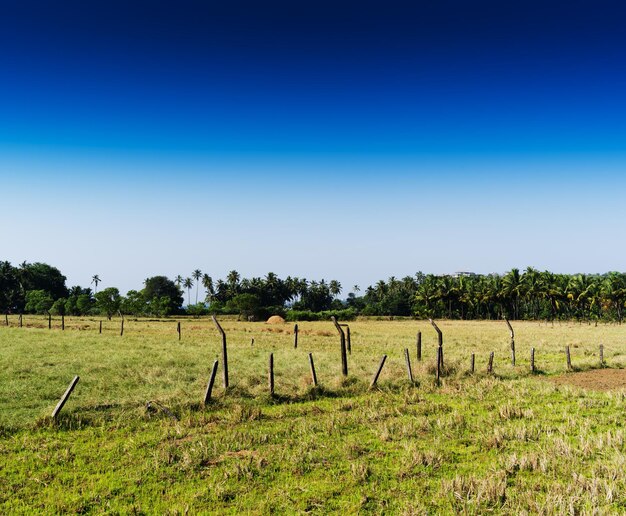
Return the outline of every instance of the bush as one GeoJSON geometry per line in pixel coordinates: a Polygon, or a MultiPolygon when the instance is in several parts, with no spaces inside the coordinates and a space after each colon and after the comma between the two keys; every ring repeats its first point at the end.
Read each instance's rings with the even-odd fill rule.
{"type": "Polygon", "coordinates": [[[299,321],[328,321],[333,316],[340,320],[347,321],[355,319],[357,314],[355,310],[350,308],[351,309],[335,310],[331,310],[318,312],[314,312],[305,310],[291,310],[287,311],[285,319],[292,322],[299,321]]]}

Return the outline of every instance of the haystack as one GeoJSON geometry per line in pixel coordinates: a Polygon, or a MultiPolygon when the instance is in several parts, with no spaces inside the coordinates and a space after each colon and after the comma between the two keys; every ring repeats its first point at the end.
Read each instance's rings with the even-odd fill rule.
{"type": "Polygon", "coordinates": [[[271,316],[266,322],[266,323],[271,324],[281,324],[285,322],[284,318],[278,315],[273,315],[275,316],[271,316]]]}

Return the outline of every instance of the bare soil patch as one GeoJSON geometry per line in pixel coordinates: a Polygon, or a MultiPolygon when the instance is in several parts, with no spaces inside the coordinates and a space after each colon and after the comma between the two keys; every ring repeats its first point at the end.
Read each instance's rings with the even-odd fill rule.
{"type": "Polygon", "coordinates": [[[550,379],[555,383],[561,385],[571,385],[587,389],[605,391],[626,389],[626,369],[610,369],[598,369],[580,372],[566,374],[550,379]]]}

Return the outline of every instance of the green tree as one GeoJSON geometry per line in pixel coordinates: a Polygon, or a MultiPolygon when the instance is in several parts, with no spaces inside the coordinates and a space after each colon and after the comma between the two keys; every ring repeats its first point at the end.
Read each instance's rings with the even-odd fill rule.
{"type": "Polygon", "coordinates": [[[43,314],[47,313],[51,308],[54,302],[50,294],[44,290],[31,290],[26,293],[26,301],[25,310],[30,313],[43,314]]]}
{"type": "Polygon", "coordinates": [[[99,292],[95,295],[96,307],[102,315],[106,315],[109,320],[112,318],[113,314],[117,313],[120,309],[121,303],[121,297],[118,289],[114,287],[109,287],[99,292]]]}
{"type": "Polygon", "coordinates": [[[151,300],[154,298],[161,298],[165,297],[169,298],[168,313],[171,314],[180,313],[182,305],[184,301],[180,290],[173,281],[164,276],[153,276],[155,277],[147,278],[144,282],[144,288],[142,292],[144,299],[151,300]]]}

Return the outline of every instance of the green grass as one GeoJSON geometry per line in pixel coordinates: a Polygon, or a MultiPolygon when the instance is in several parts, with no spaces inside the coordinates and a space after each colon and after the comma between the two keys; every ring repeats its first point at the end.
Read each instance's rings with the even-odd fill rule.
{"type": "Polygon", "coordinates": [[[436,333],[426,321],[356,321],[351,324],[353,349],[348,380],[341,377],[338,337],[331,323],[300,323],[299,348],[293,349],[292,325],[270,326],[260,323],[223,322],[229,345],[230,388],[223,392],[220,367],[211,405],[200,406],[213,360],[221,360],[221,339],[210,320],[182,320],[183,340],[177,341],[175,321],[126,320],[124,337],[119,337],[119,321],[105,322],[103,335],[98,335],[98,320],[66,319],[66,331],[47,330],[47,320],[25,317],[25,328],[0,327],[0,512],[229,513],[309,512],[374,513],[552,513],[585,512],[614,513],[626,511],[626,455],[623,424],[626,402],[624,391],[601,393],[554,385],[549,376],[565,373],[565,345],[571,346],[574,367],[583,370],[598,366],[598,344],[603,343],[608,367],[622,367],[626,359],[623,326],[609,325],[515,323],[518,367],[510,367],[509,335],[504,322],[441,322],[448,373],[439,387],[434,384],[436,333]],[[82,378],[56,423],[48,416],[75,374],[82,378]],[[270,351],[275,354],[276,398],[267,395],[267,362],[270,351]],[[376,391],[367,388],[383,353],[389,356],[376,391]],[[409,347],[417,385],[409,385],[402,352],[409,347]],[[311,386],[307,353],[313,352],[321,388],[311,386]],[[423,331],[423,363],[415,362],[415,334],[423,331]],[[530,348],[535,346],[537,366],[544,374],[531,375],[528,369],[530,348]],[[490,351],[495,351],[494,375],[485,372],[490,351]],[[470,353],[476,353],[476,374],[468,375],[470,353]],[[148,400],[169,410],[146,411],[148,400]]]}

